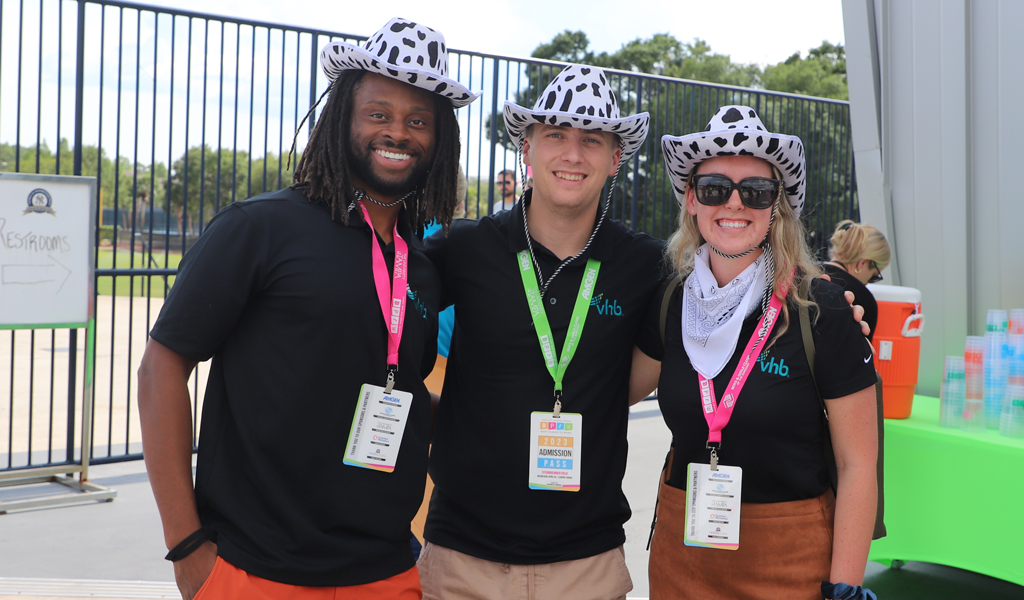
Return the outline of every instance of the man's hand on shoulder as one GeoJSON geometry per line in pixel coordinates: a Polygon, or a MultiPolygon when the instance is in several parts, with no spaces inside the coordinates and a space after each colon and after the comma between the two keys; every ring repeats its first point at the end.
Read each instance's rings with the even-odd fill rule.
{"type": "Polygon", "coordinates": [[[207,580],[212,572],[217,558],[217,545],[211,542],[206,542],[188,556],[174,563],[174,569],[176,584],[182,595],[183,600],[192,600],[207,580]]]}
{"type": "MultiPolygon", "coordinates": [[[[850,291],[845,291],[844,294],[846,300],[853,310],[854,319],[859,323],[863,334],[866,337],[870,335],[871,329],[869,324],[863,321],[863,318],[865,310],[861,305],[854,305],[854,294],[850,291]]],[[[828,274],[824,273],[818,277],[826,281],[831,281],[831,277],[828,274]]]]}
{"type": "Polygon", "coordinates": [[[844,296],[846,300],[852,307],[854,318],[860,325],[863,335],[866,337],[870,335],[871,331],[870,325],[863,320],[865,310],[863,306],[854,304],[854,294],[850,291],[845,291],[844,296]]]}

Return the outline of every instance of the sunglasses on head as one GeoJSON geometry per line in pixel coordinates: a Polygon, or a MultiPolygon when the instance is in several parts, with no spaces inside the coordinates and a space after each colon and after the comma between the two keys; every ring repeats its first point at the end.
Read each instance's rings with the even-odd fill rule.
{"type": "Polygon", "coordinates": [[[726,203],[734,190],[738,190],[743,204],[752,209],[765,209],[772,206],[781,188],[781,180],[764,177],[749,177],[736,182],[723,175],[717,174],[700,174],[692,176],[692,184],[697,200],[702,204],[708,206],[720,206],[726,203]]]}

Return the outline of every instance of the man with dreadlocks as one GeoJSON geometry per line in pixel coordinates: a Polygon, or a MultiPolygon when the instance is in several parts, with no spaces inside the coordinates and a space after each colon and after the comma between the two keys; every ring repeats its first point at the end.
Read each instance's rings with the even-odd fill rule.
{"type": "Polygon", "coordinates": [[[325,46],[320,61],[331,82],[327,102],[289,188],[233,204],[218,215],[182,261],[176,281],[154,327],[139,372],[139,403],[146,462],[179,587],[185,599],[301,598],[420,599],[420,582],[410,547],[410,523],[422,499],[430,433],[430,399],[422,380],[435,360],[439,279],[416,237],[426,222],[450,225],[456,197],[459,132],[454,110],[478,97],[447,76],[447,55],[443,35],[427,27],[395,18],[360,47],[338,42],[325,46]],[[191,473],[192,433],[188,380],[197,362],[211,358],[194,488],[191,473]]]}
{"type": "Polygon", "coordinates": [[[455,303],[456,321],[445,382],[436,420],[430,471],[435,484],[425,530],[427,543],[418,562],[425,598],[520,598],[520,590],[544,590],[531,598],[622,598],[633,587],[623,557],[624,524],[631,514],[621,486],[626,463],[629,376],[634,340],[644,312],[660,283],[662,243],[606,217],[607,205],[601,206],[602,187],[641,146],[648,132],[649,114],[621,117],[607,77],[600,69],[576,65],[567,67],[541,94],[533,110],[506,102],[503,122],[534,177],[534,185],[512,209],[477,221],[456,221],[447,239],[437,235],[427,239],[427,253],[442,275],[443,305],[455,303]]]}

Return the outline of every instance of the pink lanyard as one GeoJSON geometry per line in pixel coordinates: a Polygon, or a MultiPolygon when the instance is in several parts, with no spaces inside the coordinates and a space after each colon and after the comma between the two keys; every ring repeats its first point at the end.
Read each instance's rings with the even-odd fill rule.
{"type": "MultiPolygon", "coordinates": [[[[721,432],[730,420],[739,395],[753,367],[753,363],[774,327],[782,307],[782,302],[777,294],[773,294],[767,311],[761,318],[757,328],[750,339],[726,390],[722,403],[717,403],[713,381],[698,373],[700,392],[704,415],[709,427],[708,444],[721,443],[721,432]]],[[[712,446],[712,469],[717,471],[717,453],[712,446]]]]}
{"type": "Polygon", "coordinates": [[[360,202],[360,207],[365,220],[371,231],[371,247],[374,281],[383,316],[388,328],[387,362],[388,366],[388,384],[385,391],[390,394],[394,381],[394,375],[398,368],[398,352],[404,326],[405,307],[408,277],[408,245],[399,235],[396,222],[393,234],[395,249],[393,273],[393,281],[389,281],[388,269],[381,249],[377,241],[373,225],[366,207],[360,202]]]}

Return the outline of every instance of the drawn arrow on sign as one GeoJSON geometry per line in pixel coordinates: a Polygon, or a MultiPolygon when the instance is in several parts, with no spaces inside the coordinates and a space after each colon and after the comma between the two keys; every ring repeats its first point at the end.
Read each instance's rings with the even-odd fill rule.
{"type": "Polygon", "coordinates": [[[60,281],[60,285],[55,293],[59,293],[70,276],[72,271],[51,255],[47,257],[56,264],[34,264],[30,265],[18,264],[9,264],[0,266],[0,282],[4,285],[35,285],[60,281]]]}

